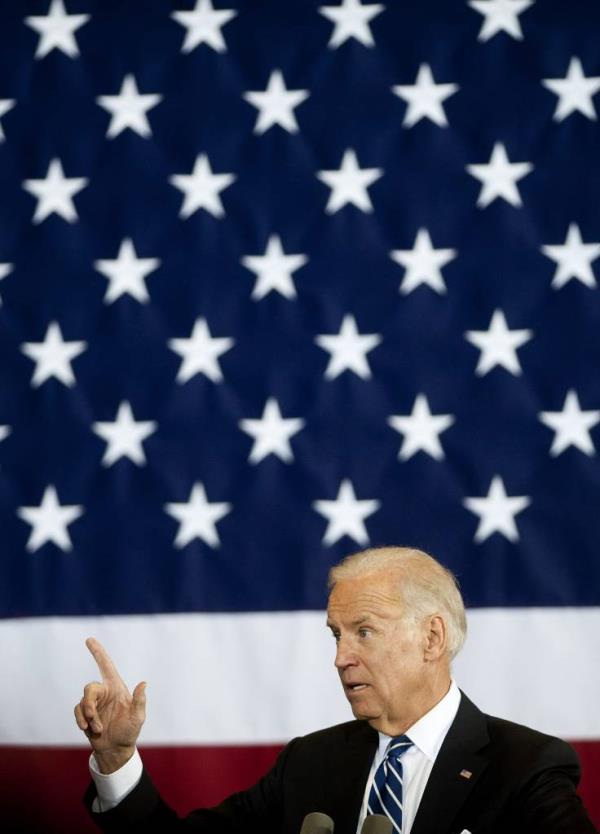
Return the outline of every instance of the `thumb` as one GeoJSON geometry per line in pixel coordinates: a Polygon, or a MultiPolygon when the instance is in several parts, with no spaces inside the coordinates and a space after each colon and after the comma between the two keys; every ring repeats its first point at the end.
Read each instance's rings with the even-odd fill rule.
{"type": "Polygon", "coordinates": [[[147,683],[144,681],[137,684],[132,694],[132,706],[138,718],[143,721],[145,719],[146,695],[146,689],[147,683]]]}

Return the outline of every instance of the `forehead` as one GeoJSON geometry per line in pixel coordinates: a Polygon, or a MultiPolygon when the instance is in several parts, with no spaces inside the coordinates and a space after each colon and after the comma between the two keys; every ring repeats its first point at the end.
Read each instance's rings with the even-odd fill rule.
{"type": "Polygon", "coordinates": [[[399,576],[387,573],[379,573],[348,579],[343,579],[337,582],[331,592],[328,603],[328,618],[340,618],[372,615],[384,617],[397,616],[401,615],[401,600],[399,590],[399,576]]]}

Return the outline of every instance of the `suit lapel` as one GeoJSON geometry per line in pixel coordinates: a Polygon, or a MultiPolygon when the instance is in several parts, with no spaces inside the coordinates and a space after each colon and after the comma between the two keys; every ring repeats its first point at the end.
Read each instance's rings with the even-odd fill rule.
{"type": "Polygon", "coordinates": [[[378,734],[365,722],[357,721],[349,726],[345,745],[342,749],[339,764],[335,773],[331,775],[331,783],[328,792],[331,807],[328,812],[334,818],[336,831],[345,834],[355,834],[364,794],[365,787],[378,743],[378,734]]]}
{"type": "Polygon", "coordinates": [[[458,812],[487,766],[487,759],[479,753],[489,740],[485,717],[465,695],[461,692],[461,702],[455,719],[446,736],[431,772],[412,829],[412,834],[446,834],[458,812]]]}

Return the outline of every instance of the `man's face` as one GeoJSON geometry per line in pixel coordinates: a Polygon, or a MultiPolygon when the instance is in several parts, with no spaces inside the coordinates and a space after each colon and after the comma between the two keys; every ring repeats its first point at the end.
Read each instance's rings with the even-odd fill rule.
{"type": "Polygon", "coordinates": [[[398,574],[376,573],[367,576],[339,581],[334,587],[329,598],[327,622],[336,640],[337,646],[335,663],[346,695],[356,718],[365,719],[376,729],[391,735],[401,734],[423,714],[423,703],[428,697],[427,669],[424,657],[427,637],[424,631],[405,622],[398,594],[399,580],[398,574]]]}

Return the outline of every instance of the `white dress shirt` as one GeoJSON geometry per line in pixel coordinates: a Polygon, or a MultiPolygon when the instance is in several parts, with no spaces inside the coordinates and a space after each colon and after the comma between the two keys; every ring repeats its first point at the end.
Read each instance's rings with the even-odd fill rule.
{"type": "MultiPolygon", "coordinates": [[[[456,684],[453,680],[449,690],[441,701],[405,732],[414,744],[402,756],[403,772],[403,834],[409,834],[430,773],[443,741],[457,713],[460,701],[460,693],[456,684]]],[[[93,811],[104,812],[116,806],[135,788],[141,778],[143,766],[137,749],[131,759],[116,772],[106,775],[99,771],[93,753],[90,757],[89,768],[98,793],[93,805],[93,811]]],[[[379,746],[374,758],[366,786],[357,829],[360,833],[366,813],[369,794],[375,773],[385,754],[390,741],[390,736],[379,733],[379,746]]]]}

